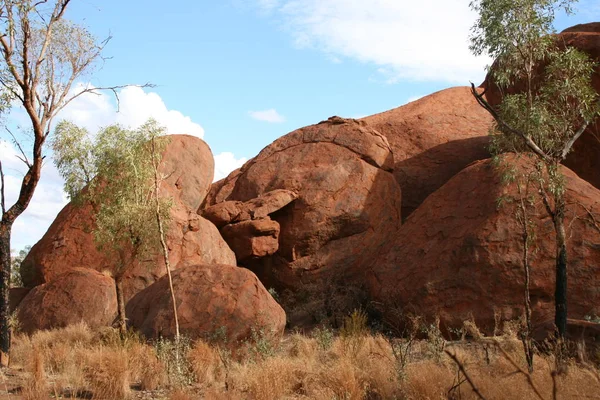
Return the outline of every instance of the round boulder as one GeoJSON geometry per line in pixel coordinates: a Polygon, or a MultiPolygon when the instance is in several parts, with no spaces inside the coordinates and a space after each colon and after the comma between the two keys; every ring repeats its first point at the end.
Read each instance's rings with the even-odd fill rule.
{"type": "MultiPolygon", "coordinates": [[[[181,334],[190,338],[209,338],[219,333],[225,333],[229,343],[233,344],[251,337],[253,329],[270,338],[278,338],[282,336],[286,321],[285,313],[252,272],[246,269],[228,265],[210,264],[185,265],[173,272],[172,276],[181,334]]],[[[168,277],[165,276],[136,295],[128,303],[126,309],[129,324],[148,338],[174,338],[175,328],[172,299],[169,287],[168,277]]]]}
{"type": "Polygon", "coordinates": [[[17,308],[17,316],[22,332],[30,334],[38,330],[54,329],[77,323],[84,322],[92,328],[104,326],[110,326],[116,315],[117,305],[115,285],[113,279],[96,271],[88,269],[75,268],[54,278],[51,282],[37,286],[26,295],[17,308]]]}
{"type": "MultiPolygon", "coordinates": [[[[483,332],[492,333],[497,320],[513,320],[523,316],[524,303],[523,230],[517,219],[516,202],[509,199],[518,199],[516,184],[508,186],[501,182],[501,172],[488,160],[477,162],[465,169],[429,197],[407,220],[399,231],[378,247],[379,256],[374,259],[370,267],[369,286],[372,297],[379,304],[386,319],[393,319],[399,311],[423,316],[431,320],[438,316],[445,327],[460,328],[465,320],[473,318],[483,332]]],[[[566,168],[562,168],[566,181],[566,222],[568,245],[568,317],[577,319],[600,314],[600,192],[566,168]]],[[[536,235],[529,252],[531,276],[530,293],[534,325],[552,319],[554,314],[555,262],[555,237],[553,224],[535,190],[531,194],[536,201],[527,208],[536,235]]],[[[513,155],[507,155],[506,164],[522,168],[532,168],[525,157],[517,158],[513,155]]]]}
{"type": "Polygon", "coordinates": [[[226,200],[249,201],[277,189],[285,189],[297,194],[297,199],[269,216],[280,225],[279,247],[276,253],[242,264],[256,271],[262,281],[278,290],[288,288],[299,288],[310,282],[320,285],[333,277],[344,277],[347,284],[362,283],[362,260],[370,258],[373,246],[400,226],[401,191],[392,174],[393,156],[386,139],[364,122],[333,117],[327,121],[295,131],[277,140],[266,148],[256,157],[242,167],[231,193],[226,200]]]}

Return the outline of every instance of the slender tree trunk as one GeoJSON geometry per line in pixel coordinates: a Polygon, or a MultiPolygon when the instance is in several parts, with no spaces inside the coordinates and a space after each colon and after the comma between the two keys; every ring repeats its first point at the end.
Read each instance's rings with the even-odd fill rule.
{"type": "Polygon", "coordinates": [[[120,335],[122,340],[124,340],[126,336],[127,327],[126,325],[126,321],[125,306],[123,290],[123,283],[122,276],[120,275],[115,278],[115,282],[116,292],[117,298],[118,318],[117,322],[120,335]]]}
{"type": "Polygon", "coordinates": [[[529,245],[529,227],[528,225],[529,219],[525,201],[519,187],[520,197],[520,205],[522,216],[522,223],[523,233],[522,237],[523,243],[523,252],[522,257],[525,276],[525,325],[525,331],[522,339],[529,372],[533,373],[533,347],[531,337],[532,329],[531,316],[530,281],[529,245]]]}
{"type": "MultiPolygon", "coordinates": [[[[160,181],[158,171],[158,162],[157,158],[158,156],[155,143],[155,138],[153,137],[151,143],[152,147],[152,151],[154,174],[154,185],[155,193],[154,193],[156,208],[155,212],[160,239],[169,285],[173,306],[175,329],[175,341],[178,348],[180,337],[180,333],[178,317],[177,307],[173,284],[171,270],[171,266],[169,258],[169,252],[168,247],[166,244],[160,205],[159,193],[160,181]]],[[[178,350],[176,355],[178,358],[178,350]]]]}
{"type": "Polygon", "coordinates": [[[11,338],[9,322],[10,318],[9,299],[10,277],[11,273],[10,250],[10,244],[12,224],[0,223],[0,266],[1,270],[0,287],[0,319],[1,323],[0,330],[0,367],[7,367],[9,364],[10,342],[11,338]]]}
{"type": "Polygon", "coordinates": [[[556,275],[555,298],[555,323],[558,333],[559,339],[564,339],[566,333],[567,321],[567,247],[564,223],[564,199],[559,199],[556,204],[556,212],[554,218],[554,222],[556,234],[556,275]]]}

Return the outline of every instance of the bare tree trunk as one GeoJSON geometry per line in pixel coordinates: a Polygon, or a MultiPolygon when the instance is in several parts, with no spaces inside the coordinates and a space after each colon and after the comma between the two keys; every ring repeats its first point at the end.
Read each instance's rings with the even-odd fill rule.
{"type": "Polygon", "coordinates": [[[567,328],[567,247],[564,223],[564,199],[558,199],[556,205],[556,210],[553,223],[554,222],[556,234],[556,275],[555,298],[555,323],[560,340],[564,339],[567,328]]]}
{"type": "MultiPolygon", "coordinates": [[[[175,340],[178,348],[180,337],[179,323],[178,318],[177,307],[171,272],[171,267],[169,257],[169,251],[166,244],[161,212],[159,196],[159,189],[160,183],[158,171],[158,165],[155,142],[155,138],[152,138],[152,151],[154,174],[154,183],[155,195],[154,193],[156,208],[156,217],[165,265],[167,273],[173,306],[175,329],[176,331],[175,336],[175,340]]],[[[176,355],[178,358],[178,351],[176,355]]]]}
{"type": "Polygon", "coordinates": [[[533,373],[533,346],[531,337],[532,331],[531,314],[532,316],[530,293],[530,274],[529,251],[529,218],[525,201],[519,186],[520,202],[520,206],[522,215],[522,226],[523,230],[522,234],[523,246],[523,251],[522,258],[525,276],[525,328],[526,330],[522,338],[529,373],[533,373]]]}
{"type": "Polygon", "coordinates": [[[9,365],[10,339],[10,327],[8,323],[10,319],[9,300],[9,294],[11,267],[10,254],[11,225],[2,223],[0,226],[0,266],[1,270],[0,289],[0,319],[1,323],[0,330],[0,367],[6,367],[9,365]]]}
{"type": "Polygon", "coordinates": [[[117,299],[117,305],[118,317],[117,322],[120,335],[122,340],[124,340],[126,336],[127,329],[126,322],[125,305],[123,291],[123,287],[122,276],[120,275],[115,278],[115,283],[117,299]]]}

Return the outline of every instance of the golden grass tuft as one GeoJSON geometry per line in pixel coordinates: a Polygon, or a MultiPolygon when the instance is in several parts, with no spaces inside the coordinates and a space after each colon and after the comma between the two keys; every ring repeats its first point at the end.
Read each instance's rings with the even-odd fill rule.
{"type": "Polygon", "coordinates": [[[109,400],[126,399],[130,396],[130,374],[128,353],[123,349],[101,347],[92,350],[88,355],[85,369],[84,369],[86,380],[95,399],[105,399],[109,400]]]}

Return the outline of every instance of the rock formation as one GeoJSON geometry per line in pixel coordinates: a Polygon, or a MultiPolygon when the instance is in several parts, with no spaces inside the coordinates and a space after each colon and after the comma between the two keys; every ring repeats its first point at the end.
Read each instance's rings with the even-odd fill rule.
{"type": "MultiPolygon", "coordinates": [[[[252,331],[270,338],[280,338],[286,323],[285,313],[253,273],[246,269],[227,265],[207,264],[185,266],[173,272],[173,283],[175,290],[181,334],[191,339],[202,338],[209,338],[220,332],[226,334],[229,343],[233,344],[251,337],[252,331]]],[[[148,338],[173,338],[175,334],[172,301],[167,278],[163,277],[132,298],[127,305],[126,312],[130,325],[138,330],[148,338]]]]}
{"type": "MultiPolygon", "coordinates": [[[[230,264],[236,265],[235,256],[221,237],[217,229],[210,222],[199,216],[195,212],[208,192],[213,176],[214,163],[210,149],[200,138],[184,135],[173,135],[165,150],[160,167],[160,172],[167,176],[161,187],[161,194],[172,198],[171,218],[167,231],[167,241],[170,251],[170,262],[175,267],[182,261],[230,264]]],[[[24,285],[30,288],[51,281],[56,277],[75,268],[87,268],[111,274],[113,261],[96,249],[92,231],[94,222],[93,211],[89,204],[79,207],[69,203],[59,214],[42,239],[33,247],[22,265],[24,285]]],[[[125,275],[124,288],[126,299],[152,283],[166,272],[161,254],[157,253],[143,262],[139,262],[125,275]]]]}
{"type": "MultiPolygon", "coordinates": [[[[477,162],[462,171],[432,195],[415,211],[398,232],[380,245],[377,251],[382,255],[374,260],[370,268],[369,287],[374,300],[384,305],[382,310],[386,318],[394,318],[393,307],[399,306],[405,311],[432,318],[438,314],[444,327],[461,328],[463,321],[473,317],[478,326],[488,333],[493,331],[496,312],[503,321],[519,318],[523,314],[524,294],[524,273],[522,261],[522,231],[515,215],[514,203],[508,202],[498,207],[500,197],[509,194],[516,197],[515,184],[507,188],[501,181],[500,173],[488,160],[477,162]]],[[[600,210],[600,192],[565,167],[568,211],[566,221],[569,250],[569,316],[576,319],[600,313],[600,280],[600,227],[597,223],[600,210]]],[[[531,296],[534,324],[554,318],[555,247],[553,226],[541,202],[537,201],[531,214],[535,224],[536,246],[531,251],[531,296]]],[[[507,155],[507,163],[527,167],[525,159],[507,155]]]]}
{"type": "Polygon", "coordinates": [[[28,293],[17,308],[17,318],[19,322],[21,331],[29,334],[39,330],[63,327],[75,323],[84,322],[93,328],[110,325],[116,316],[117,304],[114,282],[112,278],[90,269],[76,268],[71,268],[68,272],[61,274],[48,283],[37,286],[28,293]]]}
{"type": "Polygon", "coordinates": [[[453,176],[474,161],[490,157],[487,149],[488,135],[492,120],[488,113],[478,105],[467,87],[454,87],[437,92],[392,110],[361,119],[371,127],[386,137],[391,147],[394,157],[394,175],[402,190],[402,216],[405,220],[423,201],[427,196],[439,188],[453,176]]]}
{"type": "MultiPolygon", "coordinates": [[[[244,202],[258,198],[278,189],[284,189],[297,194],[298,198],[287,206],[271,214],[271,219],[280,225],[279,247],[276,253],[245,264],[256,272],[265,284],[279,289],[298,288],[309,283],[320,282],[327,277],[344,279],[350,285],[354,277],[362,274],[362,260],[371,257],[371,249],[387,235],[397,230],[400,224],[400,190],[391,173],[394,164],[391,150],[386,139],[364,122],[333,117],[327,121],[295,131],[277,140],[246,164],[235,175],[235,184],[219,185],[221,192],[227,186],[231,192],[224,200],[244,202]]],[[[205,216],[220,207],[225,209],[227,202],[206,209],[205,216]]],[[[212,199],[223,198],[217,192],[212,199]]],[[[269,229],[276,230],[274,223],[269,229]]]]}

